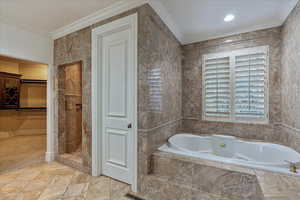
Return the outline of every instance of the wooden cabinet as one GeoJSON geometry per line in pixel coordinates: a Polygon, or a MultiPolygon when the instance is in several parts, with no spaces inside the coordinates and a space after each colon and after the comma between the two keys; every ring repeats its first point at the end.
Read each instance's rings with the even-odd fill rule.
{"type": "Polygon", "coordinates": [[[17,108],[19,107],[20,97],[20,87],[21,79],[20,81],[21,75],[17,74],[8,73],[4,72],[0,72],[0,108],[17,108]]]}
{"type": "Polygon", "coordinates": [[[47,105],[47,81],[45,80],[31,80],[25,79],[27,80],[22,79],[21,82],[21,86],[20,91],[21,89],[20,96],[20,108],[25,109],[31,108],[38,109],[45,109],[47,105]]]}

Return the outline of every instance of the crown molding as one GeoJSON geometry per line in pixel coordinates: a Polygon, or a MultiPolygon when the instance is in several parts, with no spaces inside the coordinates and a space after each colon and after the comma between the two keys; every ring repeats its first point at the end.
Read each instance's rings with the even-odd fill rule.
{"type": "Polygon", "coordinates": [[[172,33],[173,33],[180,43],[184,40],[183,35],[179,28],[177,23],[175,22],[170,14],[167,10],[165,6],[160,2],[163,0],[149,0],[148,3],[155,11],[160,17],[162,20],[168,27],[172,33]]]}
{"type": "Polygon", "coordinates": [[[103,9],[99,10],[96,12],[92,14],[82,18],[70,24],[60,28],[50,33],[50,35],[53,40],[57,39],[66,35],[87,27],[98,22],[114,16],[122,13],[129,10],[140,6],[144,4],[148,3],[148,0],[136,0],[128,1],[124,0],[115,3],[112,5],[103,9]]]}
{"type": "Polygon", "coordinates": [[[87,27],[98,22],[114,16],[122,13],[134,8],[138,7],[147,3],[154,9],[178,40],[181,42],[183,38],[181,33],[177,25],[171,17],[168,12],[162,4],[157,0],[133,0],[129,1],[123,0],[112,5],[106,8],[100,10],[92,14],[82,18],[70,24],[60,28],[50,33],[51,38],[54,40],[87,27]]]}

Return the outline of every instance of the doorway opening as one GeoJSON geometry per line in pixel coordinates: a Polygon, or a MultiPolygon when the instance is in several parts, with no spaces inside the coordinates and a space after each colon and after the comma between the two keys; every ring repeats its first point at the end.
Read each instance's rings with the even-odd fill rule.
{"type": "Polygon", "coordinates": [[[82,168],[82,62],[80,61],[78,62],[72,63],[59,66],[58,90],[58,113],[59,117],[58,130],[58,160],[63,163],[72,166],[76,168],[82,168]]]}
{"type": "Polygon", "coordinates": [[[0,173],[4,173],[8,171],[28,166],[37,163],[45,161],[47,125],[47,89],[48,65],[40,63],[13,58],[4,56],[0,56],[0,173]]]}

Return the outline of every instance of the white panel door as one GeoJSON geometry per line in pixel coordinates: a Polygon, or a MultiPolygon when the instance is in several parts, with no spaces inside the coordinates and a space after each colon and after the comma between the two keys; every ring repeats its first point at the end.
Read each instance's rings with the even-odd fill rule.
{"type": "Polygon", "coordinates": [[[102,64],[102,131],[102,172],[103,174],[130,184],[132,183],[133,156],[133,128],[134,116],[135,96],[134,85],[135,75],[133,59],[133,49],[132,30],[129,26],[114,30],[108,33],[103,35],[101,44],[102,64]]]}

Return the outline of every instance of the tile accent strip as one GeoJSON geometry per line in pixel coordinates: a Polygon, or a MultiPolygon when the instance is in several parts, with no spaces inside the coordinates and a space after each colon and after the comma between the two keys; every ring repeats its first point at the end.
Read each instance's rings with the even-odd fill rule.
{"type": "Polygon", "coordinates": [[[138,131],[143,132],[147,132],[156,130],[156,129],[164,127],[177,122],[182,120],[182,117],[181,119],[173,120],[160,125],[153,128],[147,129],[138,129],[138,131]]]}

